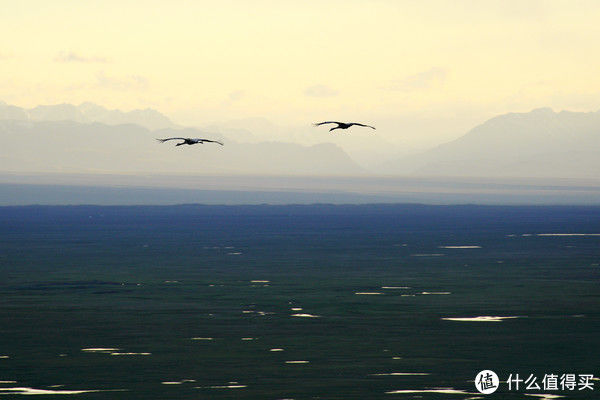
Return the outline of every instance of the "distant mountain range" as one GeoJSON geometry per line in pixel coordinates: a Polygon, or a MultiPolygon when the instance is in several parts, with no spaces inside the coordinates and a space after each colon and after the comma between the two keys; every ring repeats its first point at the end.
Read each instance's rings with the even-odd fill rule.
{"type": "Polygon", "coordinates": [[[310,146],[286,143],[268,142],[245,144],[237,143],[219,134],[202,131],[194,128],[168,128],[152,131],[136,124],[109,125],[102,123],[85,123],[67,120],[59,121],[40,121],[29,120],[0,120],[0,136],[2,144],[0,155],[0,172],[21,173],[99,173],[155,175],[160,174],[202,175],[207,174],[303,175],[359,175],[365,172],[343,150],[332,144],[321,144],[310,146]],[[175,147],[176,140],[160,144],[154,139],[167,137],[206,137],[225,141],[225,146],[209,144],[175,147]]]}
{"type": "Polygon", "coordinates": [[[178,127],[170,119],[157,111],[152,109],[136,110],[126,112],[118,110],[110,110],[98,105],[87,102],[77,106],[69,104],[47,105],[41,105],[31,109],[26,109],[10,105],[0,101],[0,120],[61,121],[67,120],[82,123],[100,122],[108,125],[135,124],[152,130],[157,129],[174,128],[178,127]]]}
{"type": "MultiPolygon", "coordinates": [[[[335,138],[347,151],[332,143],[303,145],[276,140],[264,141],[264,132],[244,131],[245,122],[240,126],[213,126],[201,129],[179,127],[159,112],[151,109],[128,111],[110,110],[91,103],[84,103],[78,106],[63,104],[24,109],[0,102],[0,132],[2,143],[0,154],[0,172],[62,172],[218,174],[319,175],[362,175],[368,173],[346,153],[364,142],[387,143],[375,134],[361,138],[363,132],[335,138]],[[206,145],[173,147],[173,143],[158,144],[153,138],[175,136],[221,138],[227,142],[225,147],[206,145]]],[[[540,108],[527,113],[509,113],[488,120],[458,139],[410,156],[391,156],[376,148],[365,148],[366,152],[382,159],[378,166],[371,169],[370,173],[389,175],[455,177],[584,178],[598,179],[600,175],[600,112],[555,112],[548,108],[540,108]]],[[[276,127],[260,120],[260,126],[269,131],[267,137],[278,137],[276,127]]],[[[297,132],[295,137],[301,139],[303,134],[297,132]]],[[[330,140],[331,136],[324,136],[322,140],[330,140]]]]}
{"type": "Polygon", "coordinates": [[[389,173],[428,176],[481,177],[536,177],[559,178],[600,178],[600,112],[555,112],[548,108],[540,108],[527,113],[510,113],[493,118],[474,128],[462,137],[421,153],[395,159],[384,164],[384,169],[389,173]]]}

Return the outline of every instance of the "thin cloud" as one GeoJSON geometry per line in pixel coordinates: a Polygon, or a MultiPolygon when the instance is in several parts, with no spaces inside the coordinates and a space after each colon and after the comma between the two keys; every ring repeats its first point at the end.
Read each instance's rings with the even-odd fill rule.
{"type": "Polygon", "coordinates": [[[305,96],[318,97],[330,97],[338,95],[338,91],[329,87],[325,85],[315,85],[313,86],[307,87],[304,92],[305,96]]]}
{"type": "Polygon", "coordinates": [[[105,75],[102,71],[96,76],[97,80],[97,85],[101,87],[115,90],[146,89],[148,85],[148,81],[145,77],[137,75],[133,75],[121,78],[122,77],[112,77],[105,75]]]}
{"type": "Polygon", "coordinates": [[[408,91],[424,89],[427,89],[437,84],[442,83],[446,78],[447,72],[444,68],[435,67],[428,70],[409,76],[404,79],[394,83],[389,88],[393,90],[408,91]]]}
{"type": "Polygon", "coordinates": [[[230,92],[228,95],[229,100],[231,101],[235,101],[239,100],[243,98],[245,94],[245,92],[241,90],[235,90],[237,91],[230,92]]]}
{"type": "Polygon", "coordinates": [[[55,59],[56,62],[69,63],[107,63],[108,59],[104,57],[96,57],[98,56],[86,57],[74,52],[60,52],[55,59]]]}
{"type": "Polygon", "coordinates": [[[510,19],[541,19],[546,17],[551,11],[548,1],[542,0],[529,0],[527,1],[502,1],[492,2],[470,1],[466,4],[464,6],[473,11],[477,11],[492,15],[510,19]]]}

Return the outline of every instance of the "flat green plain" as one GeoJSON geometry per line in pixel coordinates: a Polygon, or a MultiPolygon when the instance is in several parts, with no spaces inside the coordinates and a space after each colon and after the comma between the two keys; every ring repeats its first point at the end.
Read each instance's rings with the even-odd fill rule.
{"type": "MultiPolygon", "coordinates": [[[[504,382],[510,374],[536,375],[539,383],[545,374],[600,374],[600,207],[528,207],[385,205],[342,206],[187,206],[153,207],[2,207],[0,216],[0,357],[0,394],[20,399],[18,387],[56,391],[99,390],[70,396],[85,399],[461,399],[480,396],[472,382],[479,371],[491,368],[504,382]],[[497,321],[457,321],[444,318],[471,318],[483,316],[514,317],[497,321]],[[444,387],[456,393],[435,393],[444,387]],[[92,348],[119,350],[83,351],[92,348]]],[[[509,390],[503,381],[492,399],[522,399],[524,394],[548,393],[572,398],[591,399],[600,391],[600,383],[595,380],[595,390],[509,390]]],[[[36,398],[57,398],[51,393],[36,398]]]]}

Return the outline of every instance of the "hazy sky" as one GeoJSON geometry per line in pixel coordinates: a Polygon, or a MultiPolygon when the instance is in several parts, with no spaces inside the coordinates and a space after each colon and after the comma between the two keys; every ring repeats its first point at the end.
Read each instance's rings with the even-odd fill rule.
{"type": "Polygon", "coordinates": [[[445,1],[353,0],[288,1],[284,0],[154,1],[103,0],[99,1],[21,1],[3,2],[0,18],[0,100],[25,108],[42,104],[94,102],[112,109],[155,108],[183,124],[199,124],[236,118],[263,117],[280,124],[298,124],[325,118],[348,118],[383,124],[387,135],[447,135],[497,114],[541,107],[587,111],[600,109],[600,1],[462,0],[445,1]]]}

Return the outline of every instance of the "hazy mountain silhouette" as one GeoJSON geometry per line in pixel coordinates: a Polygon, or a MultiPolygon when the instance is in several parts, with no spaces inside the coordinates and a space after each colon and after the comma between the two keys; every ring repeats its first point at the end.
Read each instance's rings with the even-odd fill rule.
{"type": "Polygon", "coordinates": [[[108,125],[131,124],[136,124],[151,130],[178,127],[170,119],[157,111],[152,109],[136,110],[126,112],[118,110],[110,110],[98,105],[87,102],[77,106],[69,104],[45,105],[41,105],[31,109],[26,109],[9,105],[0,101],[0,120],[14,120],[53,121],[73,121],[83,123],[101,122],[108,125]]]}
{"type": "MultiPolygon", "coordinates": [[[[371,168],[390,158],[410,153],[405,147],[392,144],[381,137],[368,132],[354,131],[350,134],[330,135],[316,130],[310,121],[303,126],[287,127],[276,125],[264,118],[239,118],[214,122],[199,126],[199,130],[221,134],[229,139],[239,142],[256,144],[266,142],[291,143],[310,146],[326,143],[334,143],[362,167],[371,168]]],[[[0,101],[0,120],[43,121],[73,121],[81,123],[101,122],[108,125],[135,124],[151,130],[170,128],[181,128],[167,117],[157,111],[150,109],[129,111],[111,110],[93,103],[85,102],[78,106],[69,104],[41,105],[31,109],[26,109],[10,105],[0,101]]]]}
{"type": "Polygon", "coordinates": [[[385,160],[414,152],[404,146],[392,143],[384,139],[381,135],[372,133],[370,129],[366,131],[359,129],[348,131],[335,131],[331,134],[327,129],[321,130],[316,129],[311,121],[307,121],[304,125],[290,126],[278,126],[263,118],[245,118],[243,119],[224,120],[202,127],[208,130],[221,133],[240,142],[255,143],[268,141],[275,142],[295,143],[307,146],[325,143],[334,143],[338,146],[360,165],[370,169],[381,164],[385,160]]]}
{"type": "MultiPolygon", "coordinates": [[[[36,121],[30,120],[0,120],[0,133],[2,137],[2,151],[0,155],[0,171],[15,173],[63,172],[76,173],[126,173],[151,175],[165,173],[189,175],[210,174],[320,175],[356,175],[364,172],[343,150],[332,144],[322,144],[310,146],[271,142],[240,144],[221,135],[192,128],[178,129],[166,129],[151,131],[136,124],[110,125],[99,123],[83,123],[71,121],[36,121]],[[155,138],[180,136],[207,138],[225,141],[225,146],[200,145],[177,147],[168,143],[158,143],[155,138]]],[[[64,107],[65,115],[73,110],[68,107],[64,107]]]]}
{"type": "Polygon", "coordinates": [[[399,155],[399,149],[373,133],[355,132],[339,135],[317,133],[311,125],[291,130],[279,127],[259,118],[228,121],[204,128],[180,128],[159,112],[150,109],[129,111],[110,110],[92,103],[84,103],[78,106],[63,104],[25,109],[0,102],[0,131],[3,135],[0,171],[38,172],[49,171],[131,173],[145,171],[164,173],[203,174],[215,173],[236,174],[349,175],[366,173],[354,160],[373,167],[373,172],[394,175],[474,177],[599,178],[600,168],[600,112],[555,112],[548,108],[537,109],[527,113],[510,113],[493,118],[476,127],[460,138],[420,153],[407,156],[399,155]],[[177,151],[166,144],[157,146],[154,137],[204,137],[226,141],[224,149],[199,148],[194,151],[177,151]]]}
{"type": "Polygon", "coordinates": [[[26,110],[16,106],[10,105],[0,100],[0,120],[25,120],[29,119],[28,113],[26,110]]]}
{"type": "Polygon", "coordinates": [[[493,118],[476,127],[463,136],[453,141],[438,146],[422,153],[396,159],[385,164],[384,169],[389,173],[437,176],[521,177],[586,178],[598,178],[600,171],[600,112],[555,112],[548,108],[540,108],[527,113],[510,113],[493,118]]]}

